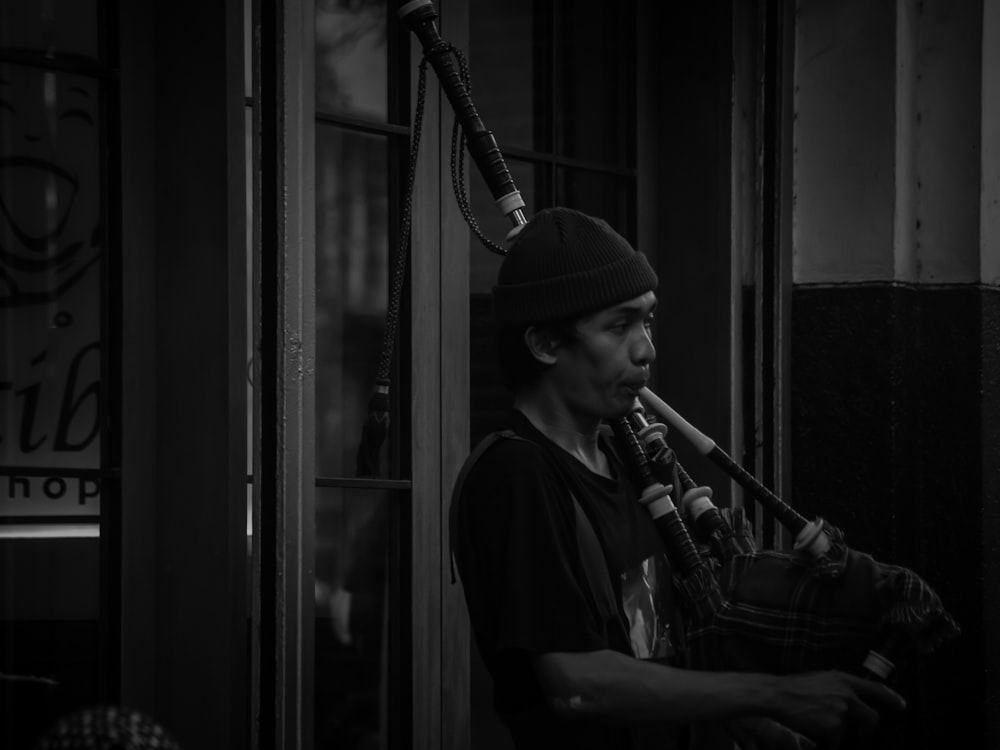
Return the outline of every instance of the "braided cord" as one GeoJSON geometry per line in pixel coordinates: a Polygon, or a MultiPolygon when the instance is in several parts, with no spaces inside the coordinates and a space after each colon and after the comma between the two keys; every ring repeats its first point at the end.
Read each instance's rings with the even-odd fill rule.
{"type": "Polygon", "coordinates": [[[408,169],[407,185],[402,214],[402,227],[391,284],[381,356],[376,373],[376,383],[388,387],[390,380],[390,375],[398,327],[399,313],[411,235],[413,194],[426,94],[426,72],[427,60],[426,55],[419,65],[418,85],[408,169]]]}
{"type": "MultiPolygon", "coordinates": [[[[402,215],[402,229],[391,284],[382,351],[376,375],[377,384],[388,386],[390,379],[390,373],[394,352],[412,223],[412,203],[416,169],[426,96],[426,71],[428,59],[426,53],[419,64],[419,76],[411,146],[409,158],[407,184],[402,215]]],[[[499,255],[506,255],[506,249],[487,237],[479,225],[472,211],[464,178],[464,141],[459,137],[460,123],[457,114],[453,122],[450,167],[454,193],[461,212],[467,224],[483,245],[492,252],[499,255]]],[[[447,44],[447,49],[457,60],[461,80],[471,95],[471,81],[467,61],[463,53],[455,45],[447,44]]]]}
{"type": "MultiPolygon", "coordinates": [[[[492,252],[499,255],[506,255],[507,250],[487,237],[479,225],[471,209],[464,179],[464,141],[459,137],[460,123],[457,113],[453,120],[450,167],[454,193],[461,212],[471,230],[485,247],[492,252]]],[[[471,97],[471,83],[468,65],[465,56],[456,46],[448,44],[448,51],[452,53],[458,63],[460,78],[467,91],[471,97]]]]}

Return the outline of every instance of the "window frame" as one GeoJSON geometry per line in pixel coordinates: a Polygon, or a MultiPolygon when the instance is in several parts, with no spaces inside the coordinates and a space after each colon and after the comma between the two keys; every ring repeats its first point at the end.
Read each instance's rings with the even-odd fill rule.
{"type": "MultiPolygon", "coordinates": [[[[468,715],[426,685],[449,687],[442,679],[442,662],[453,644],[442,626],[442,599],[457,601],[458,591],[442,592],[446,563],[442,531],[444,485],[452,481],[466,452],[467,410],[461,395],[465,354],[441,342],[459,340],[463,317],[454,315],[455,281],[462,277],[467,230],[453,201],[436,137],[423,139],[414,190],[409,289],[405,297],[398,360],[409,360],[410,368],[398,368],[393,387],[414,425],[441,425],[444,430],[427,429],[428,439],[391,438],[397,447],[391,479],[316,476],[313,451],[315,434],[314,396],[317,383],[308,363],[314,355],[315,211],[315,127],[329,125],[396,138],[411,133],[408,125],[375,122],[345,114],[315,112],[313,87],[314,3],[289,1],[276,7],[254,0],[252,14],[257,43],[253,54],[254,150],[254,295],[253,597],[254,601],[253,714],[261,718],[253,730],[253,746],[311,747],[313,737],[312,591],[316,542],[313,528],[316,486],[410,493],[398,531],[404,572],[402,619],[409,627],[402,637],[412,656],[400,690],[400,747],[439,748],[444,734],[455,748],[466,746],[453,732],[442,730],[447,715],[461,719],[468,715]],[[442,406],[446,387],[452,406],[442,406]]],[[[434,134],[441,129],[440,96],[429,73],[424,130],[434,134]]],[[[420,53],[411,45],[401,81],[414,96],[420,53]]],[[[409,34],[392,18],[389,34],[409,34]]],[[[455,23],[461,7],[456,5],[449,20],[455,23]]],[[[398,209],[391,211],[394,227],[400,218],[398,209]]]]}

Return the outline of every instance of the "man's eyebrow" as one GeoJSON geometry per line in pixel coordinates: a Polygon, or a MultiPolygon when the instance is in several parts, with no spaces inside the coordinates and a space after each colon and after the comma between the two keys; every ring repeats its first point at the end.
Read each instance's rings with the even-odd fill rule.
{"type": "Polygon", "coordinates": [[[81,87],[77,86],[73,86],[69,88],[70,93],[71,92],[77,93],[89,98],[91,97],[90,93],[85,89],[81,87]]]}

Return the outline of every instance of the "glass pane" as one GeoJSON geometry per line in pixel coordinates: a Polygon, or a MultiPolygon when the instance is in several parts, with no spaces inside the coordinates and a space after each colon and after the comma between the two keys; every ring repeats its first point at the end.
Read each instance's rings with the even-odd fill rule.
{"type": "Polygon", "coordinates": [[[34,51],[58,58],[81,55],[96,61],[98,55],[97,0],[47,0],[43,3],[36,0],[4,0],[0,5],[0,48],[34,51]]]}
{"type": "Polygon", "coordinates": [[[629,178],[620,178],[585,170],[583,169],[557,169],[556,201],[558,205],[565,205],[605,220],[619,233],[634,244],[635,240],[634,221],[632,206],[634,202],[631,197],[633,180],[629,178]]]}
{"type": "Polygon", "coordinates": [[[0,466],[26,469],[23,476],[12,478],[0,488],[3,516],[97,515],[98,511],[98,478],[82,475],[78,469],[100,469],[101,291],[101,256],[104,248],[99,91],[97,82],[87,77],[13,65],[0,65],[0,131],[6,135],[0,143],[0,367],[0,466]],[[53,476],[31,475],[42,468],[58,470],[53,476]]]}
{"type": "MultiPolygon", "coordinates": [[[[252,0],[244,0],[243,22],[244,34],[244,96],[250,98],[253,94],[253,87],[252,64],[253,54],[252,41],[253,37],[252,30],[252,0]]],[[[249,170],[247,174],[253,174],[249,170]]]]}
{"type": "Polygon", "coordinates": [[[549,77],[551,49],[544,16],[535,18],[533,0],[478,0],[469,7],[470,20],[469,64],[473,99],[486,128],[493,132],[502,151],[507,147],[548,151],[550,142],[547,100],[550,89],[549,77]]]}
{"type": "MultiPolygon", "coordinates": [[[[24,747],[60,713],[99,701],[105,628],[100,616],[102,589],[99,525],[102,451],[102,258],[106,251],[101,94],[99,82],[89,77],[0,63],[0,485],[0,674],[0,747],[24,747]]],[[[53,44],[61,50],[92,50],[94,18],[80,18],[79,38],[25,30],[20,45],[53,44]]],[[[0,22],[4,44],[12,44],[14,20],[24,29],[27,4],[5,7],[0,22]]],[[[50,24],[67,19],[60,3],[52,3],[49,14],[35,13],[50,24]]]]}
{"type": "Polygon", "coordinates": [[[254,301],[253,278],[253,256],[255,239],[254,222],[254,180],[250,177],[254,174],[253,141],[254,135],[253,108],[247,105],[244,109],[245,141],[244,159],[247,178],[245,182],[246,193],[245,197],[246,247],[245,269],[246,277],[246,376],[246,424],[248,424],[246,446],[247,474],[251,476],[253,469],[253,448],[255,431],[253,427],[253,403],[254,301]]]}
{"type": "MultiPolygon", "coordinates": [[[[466,183],[469,187],[470,203],[475,218],[486,237],[502,247],[506,246],[505,238],[512,228],[510,220],[501,213],[484,181],[475,171],[475,165],[467,158],[471,173],[466,183]]],[[[470,232],[470,293],[490,293],[495,283],[502,257],[486,248],[475,235],[470,232]]],[[[507,165],[515,184],[526,204],[527,218],[541,207],[536,196],[545,196],[548,192],[541,182],[548,171],[545,167],[537,167],[532,164],[507,158],[507,165]]]]}
{"type": "MultiPolygon", "coordinates": [[[[253,385],[254,317],[253,261],[254,237],[253,202],[254,189],[252,175],[255,174],[253,167],[253,108],[248,106],[244,108],[245,136],[245,166],[247,178],[245,182],[246,194],[245,199],[246,243],[245,273],[246,285],[246,397],[246,470],[248,478],[247,497],[247,522],[248,562],[252,551],[252,496],[253,448],[255,434],[253,401],[254,397],[253,385]]],[[[252,574],[248,569],[248,579],[252,574]]],[[[250,596],[248,603],[254,601],[250,596]]]]}
{"type": "Polygon", "coordinates": [[[613,13],[607,13],[607,4],[596,0],[561,0],[556,3],[555,41],[556,59],[554,90],[556,134],[556,154],[610,164],[625,164],[635,161],[626,145],[633,140],[630,129],[635,119],[629,115],[634,102],[634,13],[630,2],[617,3],[613,13]]]}
{"type": "Polygon", "coordinates": [[[316,107],[318,112],[346,114],[386,121],[388,116],[387,77],[387,34],[388,4],[386,0],[317,0],[315,6],[316,69],[316,107]]]}
{"type": "Polygon", "coordinates": [[[404,496],[387,491],[316,488],[315,679],[315,747],[320,749],[385,748],[390,728],[400,715],[401,614],[398,515],[404,496]]]}
{"type": "Polygon", "coordinates": [[[319,124],[316,133],[317,157],[316,337],[317,359],[316,396],[316,472],[322,476],[354,476],[356,453],[379,360],[388,299],[389,255],[388,141],[385,137],[361,134],[319,124]]]}

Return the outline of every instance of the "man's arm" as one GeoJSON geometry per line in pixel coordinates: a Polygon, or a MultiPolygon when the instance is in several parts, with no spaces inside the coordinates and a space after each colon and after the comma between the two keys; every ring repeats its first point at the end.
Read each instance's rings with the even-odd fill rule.
{"type": "Polygon", "coordinates": [[[534,670],[553,711],[564,718],[599,718],[629,722],[675,722],[688,724],[725,721],[750,716],[765,716],[815,741],[824,743],[837,742],[847,733],[863,732],[877,723],[879,712],[906,708],[902,698],[884,685],[840,672],[833,671],[784,676],[744,673],[691,671],[639,660],[608,650],[578,653],[549,653],[534,657],[534,670]]]}

